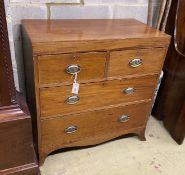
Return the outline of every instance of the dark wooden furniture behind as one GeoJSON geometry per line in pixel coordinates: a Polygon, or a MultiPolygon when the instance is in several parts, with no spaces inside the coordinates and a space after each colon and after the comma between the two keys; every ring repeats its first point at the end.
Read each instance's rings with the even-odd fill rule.
{"type": "Polygon", "coordinates": [[[37,175],[39,171],[38,172],[38,167],[33,146],[32,138],[32,134],[31,119],[24,100],[21,95],[16,96],[16,92],[14,84],[12,67],[11,62],[10,51],[8,37],[6,22],[4,7],[3,0],[0,3],[0,174],[3,175],[37,175]]]}
{"type": "Polygon", "coordinates": [[[128,133],[134,133],[138,135],[141,140],[145,140],[144,134],[146,125],[151,108],[151,102],[158,79],[170,40],[170,36],[156,30],[134,19],[125,19],[123,20],[53,20],[49,21],[45,20],[23,20],[23,28],[25,59],[28,104],[32,110],[36,101],[36,110],[31,113],[37,113],[39,160],[42,165],[46,156],[53,151],[60,148],[91,145],[100,143],[128,133]],[[80,84],[80,90],[78,96],[71,92],[74,76],[75,71],[78,75],[77,80],[80,84]]]}
{"type": "Polygon", "coordinates": [[[185,135],[185,21],[185,0],[179,0],[177,1],[172,1],[172,4],[169,15],[166,28],[166,32],[172,36],[172,38],[163,69],[164,71],[164,75],[154,107],[153,111],[153,115],[160,120],[163,120],[165,126],[175,140],[180,144],[183,142],[185,135]]]}
{"type": "Polygon", "coordinates": [[[8,34],[7,30],[5,13],[4,8],[4,3],[2,0],[0,3],[0,44],[0,85],[0,107],[3,106],[13,105],[12,104],[12,102],[14,102],[16,94],[14,84],[12,67],[11,62],[11,57],[9,47],[8,34]]]}

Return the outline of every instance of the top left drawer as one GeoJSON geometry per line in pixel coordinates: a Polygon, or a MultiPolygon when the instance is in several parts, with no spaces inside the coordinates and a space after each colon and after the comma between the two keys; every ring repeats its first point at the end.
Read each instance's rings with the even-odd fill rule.
{"type": "Polygon", "coordinates": [[[78,72],[78,81],[87,81],[85,80],[91,81],[89,80],[103,79],[105,75],[106,56],[106,52],[90,52],[86,53],[65,54],[51,55],[43,55],[38,57],[38,78],[39,84],[44,85],[50,84],[65,83],[73,83],[74,78],[73,75],[76,72],[78,72]]]}

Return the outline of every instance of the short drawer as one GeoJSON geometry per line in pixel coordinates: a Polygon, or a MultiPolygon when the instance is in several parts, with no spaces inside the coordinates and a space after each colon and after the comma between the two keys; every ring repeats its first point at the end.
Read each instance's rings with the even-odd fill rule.
{"type": "Polygon", "coordinates": [[[153,95],[154,89],[156,85],[158,75],[154,76],[146,76],[138,78],[126,79],[118,80],[114,80],[103,82],[85,84],[81,84],[79,93],[78,97],[71,99],[71,92],[72,86],[65,86],[48,88],[44,88],[40,90],[40,101],[41,117],[45,117],[50,116],[61,114],[62,115],[68,113],[74,113],[85,110],[112,105],[131,102],[136,101],[147,99],[151,99],[153,95]]]}
{"type": "Polygon", "coordinates": [[[42,147],[46,149],[54,150],[60,148],[74,146],[81,146],[91,144],[96,144],[104,140],[106,141],[115,137],[117,137],[123,134],[131,132],[132,134],[132,129],[141,127],[145,126],[146,122],[147,122],[151,104],[150,101],[146,103],[142,103],[125,106],[114,107],[90,112],[85,112],[80,114],[72,115],[65,116],[46,120],[41,120],[41,127],[42,147]]]}
{"type": "Polygon", "coordinates": [[[74,78],[72,75],[75,72],[79,72],[78,75],[78,81],[87,80],[97,79],[101,79],[104,78],[105,70],[106,57],[106,53],[104,52],[89,52],[87,53],[63,54],[55,55],[49,55],[39,56],[38,59],[38,72],[39,76],[38,76],[40,85],[41,84],[63,83],[69,82],[67,83],[72,83],[74,78]]]}
{"type": "Polygon", "coordinates": [[[159,73],[162,67],[164,59],[166,53],[166,49],[164,48],[156,48],[152,49],[146,49],[132,50],[116,51],[112,51],[110,54],[110,60],[108,72],[108,76],[111,77],[119,76],[136,75],[146,74],[153,73],[159,73]]]}

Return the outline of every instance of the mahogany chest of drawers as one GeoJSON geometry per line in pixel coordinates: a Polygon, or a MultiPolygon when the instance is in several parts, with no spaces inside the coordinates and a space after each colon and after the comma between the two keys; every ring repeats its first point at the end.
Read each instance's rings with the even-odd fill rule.
{"type": "Polygon", "coordinates": [[[141,140],[145,140],[144,134],[146,125],[151,108],[151,103],[168,46],[170,40],[170,36],[156,30],[134,19],[125,19],[121,20],[23,20],[24,56],[27,92],[27,99],[34,118],[35,115],[37,119],[38,137],[38,148],[40,164],[42,164],[47,155],[53,151],[61,148],[68,147],[92,145],[106,141],[128,133],[134,133],[138,135],[141,140]]]}

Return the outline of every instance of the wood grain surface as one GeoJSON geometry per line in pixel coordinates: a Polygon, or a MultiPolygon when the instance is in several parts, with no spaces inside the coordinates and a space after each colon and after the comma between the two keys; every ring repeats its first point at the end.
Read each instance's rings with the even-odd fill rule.
{"type": "Polygon", "coordinates": [[[162,37],[169,38],[166,34],[148,26],[134,19],[111,19],[113,20],[105,19],[81,19],[69,20],[71,19],[63,20],[37,20],[24,20],[22,22],[30,36],[32,43],[41,42],[50,43],[48,42],[68,41],[101,40],[111,39],[115,40],[116,39],[139,38],[156,37],[160,38],[162,37]]]}
{"type": "Polygon", "coordinates": [[[106,56],[106,52],[90,52],[88,53],[79,53],[69,54],[49,55],[39,56],[38,59],[38,63],[39,83],[42,84],[64,83],[64,82],[73,83],[75,77],[65,71],[68,65],[72,65],[77,64],[81,67],[81,70],[77,77],[79,82],[81,82],[81,80],[86,80],[101,79],[105,78],[105,72],[106,56]]]}
{"type": "Polygon", "coordinates": [[[58,53],[62,53],[82,51],[103,50],[108,50],[112,49],[138,47],[167,47],[171,37],[134,19],[116,19],[112,20],[104,19],[86,20],[81,20],[23,20],[22,22],[25,29],[30,37],[32,43],[34,54],[52,53],[54,54],[58,53]]]}
{"type": "Polygon", "coordinates": [[[159,73],[162,68],[166,52],[166,49],[162,48],[155,48],[151,49],[140,49],[132,50],[118,51],[114,51],[110,53],[110,59],[108,71],[108,76],[110,77],[125,76],[130,75],[135,76],[144,74],[155,73],[159,73]],[[138,67],[132,68],[134,67],[129,66],[129,62],[136,58],[137,58],[141,59],[143,63],[138,67]]]}
{"type": "Polygon", "coordinates": [[[13,76],[13,71],[12,66],[10,49],[9,44],[8,32],[7,27],[6,16],[4,6],[4,1],[1,1],[0,4],[0,107],[3,106],[13,105],[15,102],[15,98],[16,94],[14,81],[13,76]]]}
{"type": "Polygon", "coordinates": [[[57,149],[65,147],[92,145],[107,141],[127,133],[136,133],[141,140],[145,140],[145,130],[147,117],[151,108],[150,107],[160,70],[163,64],[165,54],[171,37],[164,33],[156,30],[134,19],[103,20],[23,20],[23,34],[26,56],[24,60],[26,64],[28,101],[30,102],[30,109],[34,109],[32,104],[36,103],[35,111],[37,120],[39,156],[39,161],[41,165],[49,153],[57,149]],[[66,99],[72,95],[72,84],[74,77],[65,73],[65,69],[68,64],[79,64],[82,69],[78,75],[78,79],[80,83],[79,98],[79,103],[72,105],[66,104],[66,99]],[[143,59],[143,63],[140,67],[134,68],[128,68],[129,60],[139,56],[143,59]],[[71,135],[65,135],[64,129],[73,124],[78,125],[79,130],[71,135]],[[132,116],[127,123],[117,123],[118,116],[123,115],[125,112],[132,116]],[[134,88],[134,93],[125,95],[124,90],[128,88],[134,88]]]}
{"type": "Polygon", "coordinates": [[[10,106],[7,106],[3,108],[0,108],[0,136],[1,140],[0,149],[0,174],[6,175],[16,173],[16,172],[20,174],[23,172],[28,171],[34,171],[33,175],[37,175],[39,171],[38,168],[35,155],[32,139],[31,120],[30,116],[24,113],[19,107],[19,105],[10,106]],[[26,170],[24,166],[27,166],[27,170],[26,170]]]}
{"type": "Polygon", "coordinates": [[[79,114],[72,115],[60,117],[52,119],[43,120],[41,121],[42,139],[42,152],[47,154],[54,150],[61,148],[75,146],[82,146],[96,144],[103,142],[102,138],[110,139],[114,137],[115,133],[118,136],[123,135],[121,134],[132,132],[131,130],[137,128],[142,128],[146,124],[151,106],[151,102],[143,102],[145,103],[140,103],[127,106],[122,106],[110,108],[109,109],[97,110],[90,112],[86,112],[79,114]],[[70,126],[77,126],[77,131],[70,134],[66,134],[64,130],[70,126]],[[123,123],[119,122],[119,118],[123,115],[129,115],[129,120],[123,123]]]}
{"type": "Polygon", "coordinates": [[[14,82],[11,56],[9,42],[5,9],[4,1],[0,1],[0,175],[38,175],[39,173],[38,164],[36,158],[35,151],[33,146],[32,133],[31,118],[27,109],[26,105],[25,100],[23,100],[22,96],[16,96],[16,90],[14,82]]]}
{"type": "Polygon", "coordinates": [[[105,107],[111,105],[115,105],[121,103],[125,103],[142,100],[147,99],[151,99],[155,88],[158,76],[157,75],[153,76],[149,76],[137,78],[130,79],[116,80],[109,81],[97,83],[81,84],[80,86],[80,90],[78,95],[80,99],[79,103],[72,105],[66,104],[65,102],[68,97],[72,95],[71,90],[73,86],[65,86],[49,88],[45,88],[40,90],[40,100],[41,118],[48,117],[55,115],[62,115],[68,113],[74,113],[85,110],[92,109],[100,107],[105,107]],[[135,90],[133,94],[125,94],[123,91],[129,87],[133,87],[135,90]]]}

